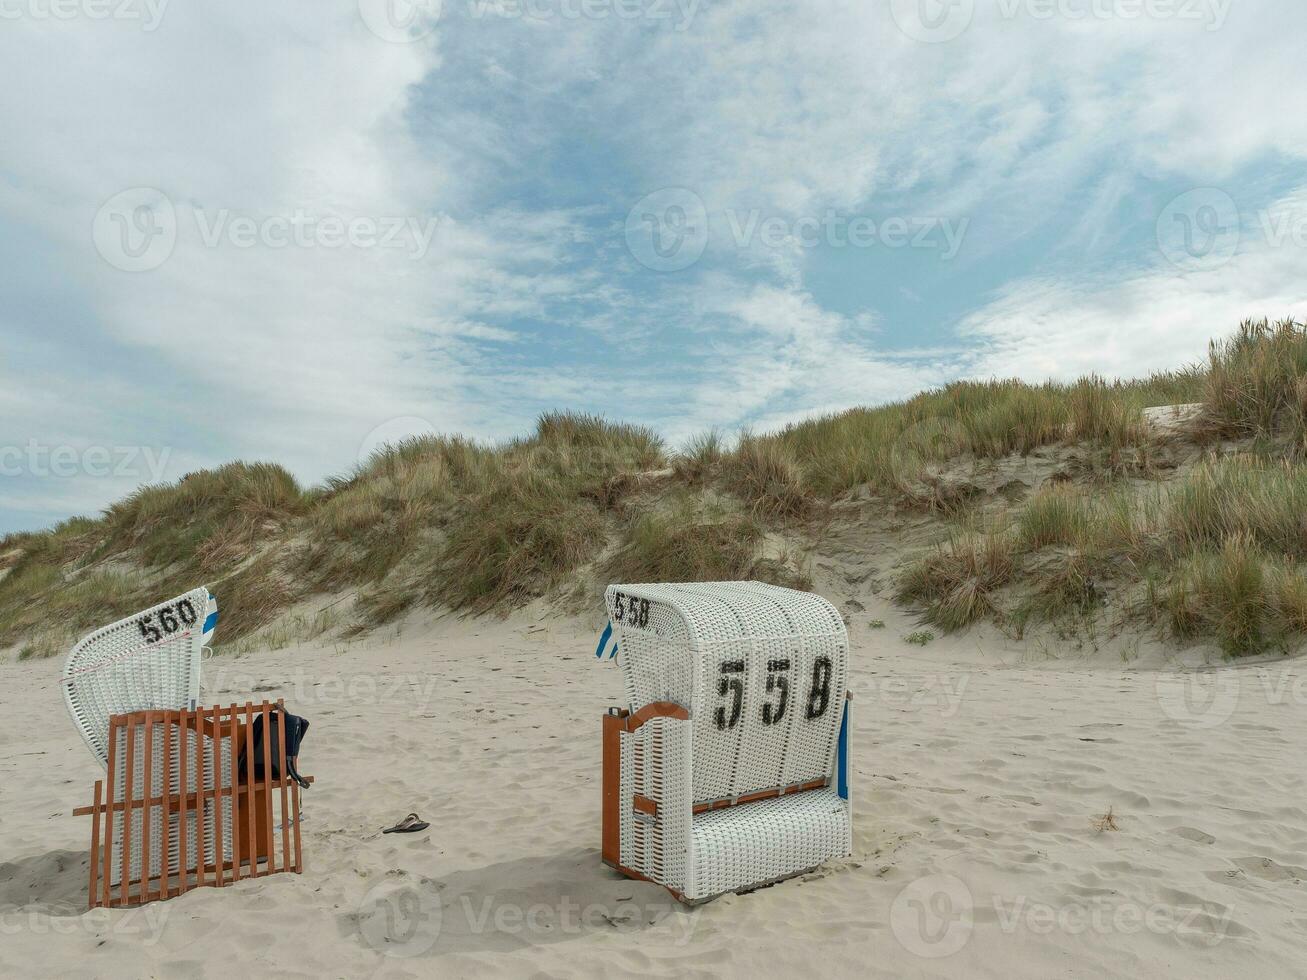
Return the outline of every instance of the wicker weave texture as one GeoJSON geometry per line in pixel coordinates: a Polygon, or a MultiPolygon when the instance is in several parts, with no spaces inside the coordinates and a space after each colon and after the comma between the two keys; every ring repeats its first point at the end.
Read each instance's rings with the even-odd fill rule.
{"type": "Polygon", "coordinates": [[[690,726],[688,722],[667,718],[656,718],[635,731],[621,735],[621,764],[622,798],[631,801],[637,794],[654,802],[657,808],[656,815],[642,814],[627,806],[621,812],[622,861],[625,866],[658,883],[679,889],[686,879],[691,823],[690,780],[690,726]]]}
{"type": "MultiPolygon", "coordinates": [[[[146,727],[132,727],[133,751],[127,752],[128,728],[118,728],[113,785],[116,803],[128,799],[128,756],[133,760],[131,778],[134,798],[162,797],[165,779],[169,795],[180,793],[181,749],[185,746],[188,767],[203,764],[203,780],[189,779],[191,789],[211,790],[233,786],[231,739],[213,739],[190,730],[183,733],[176,728],[165,740],[164,727],[158,724],[149,728],[152,735],[150,778],[146,781],[146,727]]],[[[150,877],[160,877],[164,837],[163,808],[157,803],[146,808],[137,807],[131,811],[133,849],[129,850],[129,882],[142,879],[142,849],[150,855],[150,877]],[[150,814],[149,841],[142,848],[145,810],[150,814]]],[[[234,818],[231,797],[220,799],[221,820],[215,820],[213,799],[203,801],[205,864],[215,864],[215,827],[222,827],[221,856],[224,863],[232,862],[234,818]]],[[[198,838],[196,811],[187,812],[186,827],[187,869],[181,865],[181,822],[178,812],[169,813],[167,831],[169,874],[195,869],[198,838]]],[[[116,823],[111,861],[111,884],[116,887],[121,881],[122,822],[116,823]]]]}
{"type": "Polygon", "coordinates": [[[183,710],[196,707],[199,696],[204,621],[210,609],[210,596],[206,588],[199,588],[94,632],[77,644],[66,661],[62,681],[67,708],[92,753],[107,767],[109,716],[151,709],[183,710]]]}
{"type": "Polygon", "coordinates": [[[756,886],[801,872],[848,853],[851,826],[849,805],[832,790],[817,790],[750,803],[697,815],[692,822],[692,848],[695,856],[693,879],[683,888],[688,899],[701,899],[756,886]]]}
{"type": "Polygon", "coordinates": [[[820,596],[753,582],[613,585],[605,593],[631,712],[656,702],[672,702],[689,709],[689,721],[658,717],[621,736],[621,787],[620,846],[623,866],[696,900],[753,887],[789,876],[851,852],[851,804],[839,793],[837,755],[849,670],[848,636],[838,611],[820,596]],[[637,794],[657,803],[656,820],[630,805],[637,794]],[[739,798],[798,787],[805,790],[742,803],[739,798]],[[695,814],[694,808],[731,803],[695,814]]]}
{"type": "Polygon", "coordinates": [[[655,701],[672,701],[690,709],[694,730],[694,802],[712,802],[775,787],[786,787],[828,777],[833,763],[848,672],[848,635],[836,609],[819,596],[754,582],[661,585],[613,585],[606,592],[609,615],[618,639],[618,660],[623,670],[631,711],[655,701]]]}

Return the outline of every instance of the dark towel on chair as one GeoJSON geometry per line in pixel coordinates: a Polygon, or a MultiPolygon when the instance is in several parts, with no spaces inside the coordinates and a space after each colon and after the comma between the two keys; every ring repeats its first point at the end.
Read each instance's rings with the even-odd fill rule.
{"type": "MultiPolygon", "coordinates": [[[[306,789],[309,784],[297,772],[295,764],[305,734],[309,726],[309,721],[291,714],[279,705],[275,705],[268,715],[269,729],[267,736],[270,740],[268,753],[271,765],[271,775],[264,777],[264,739],[265,735],[262,714],[255,717],[253,724],[253,740],[254,776],[256,780],[279,779],[282,775],[278,729],[283,719],[285,723],[286,775],[306,789]]],[[[242,748],[239,760],[240,779],[244,779],[246,775],[246,750],[242,748]]]]}

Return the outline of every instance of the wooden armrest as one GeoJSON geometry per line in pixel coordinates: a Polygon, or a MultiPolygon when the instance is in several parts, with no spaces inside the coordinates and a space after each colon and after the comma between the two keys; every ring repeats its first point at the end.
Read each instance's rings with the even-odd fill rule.
{"type": "MultiPolygon", "coordinates": [[[[125,801],[118,801],[111,804],[103,802],[98,808],[94,805],[75,808],[72,812],[72,816],[85,816],[111,809],[115,812],[120,812],[128,808],[125,801]]],[[[216,788],[187,794],[185,798],[187,809],[194,809],[200,800],[213,799],[218,795],[220,789],[216,788]]],[[[148,806],[161,806],[165,801],[163,794],[146,799],[132,800],[131,809],[138,809],[148,806]]],[[[224,798],[232,796],[239,797],[246,794],[247,788],[243,783],[229,790],[225,787],[221,790],[224,798]]],[[[183,798],[178,794],[171,794],[167,798],[170,807],[180,811],[183,798]]],[[[257,791],[265,787],[280,788],[280,781],[257,781],[253,787],[257,791]]],[[[315,777],[304,777],[305,783],[314,784],[315,777]]],[[[291,786],[291,781],[287,779],[287,786],[291,786]]]]}

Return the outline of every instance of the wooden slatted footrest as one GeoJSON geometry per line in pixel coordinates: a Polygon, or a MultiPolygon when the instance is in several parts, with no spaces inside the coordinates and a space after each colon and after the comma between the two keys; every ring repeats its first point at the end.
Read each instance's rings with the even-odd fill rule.
{"type": "MultiPolygon", "coordinates": [[[[107,775],[95,783],[92,805],[73,810],[75,816],[92,816],[89,887],[89,907],[127,907],[170,898],[197,887],[223,887],[242,878],[303,871],[299,785],[289,777],[286,766],[272,779],[272,740],[262,738],[262,760],[255,759],[254,724],[260,717],[263,733],[271,733],[270,716],[283,702],[205,707],[189,711],[144,711],[110,717],[107,775]],[[266,778],[255,777],[255,762],[260,760],[266,778]],[[241,771],[242,751],[247,763],[241,771]]],[[[285,725],[277,723],[277,758],[285,760],[285,725]]]]}

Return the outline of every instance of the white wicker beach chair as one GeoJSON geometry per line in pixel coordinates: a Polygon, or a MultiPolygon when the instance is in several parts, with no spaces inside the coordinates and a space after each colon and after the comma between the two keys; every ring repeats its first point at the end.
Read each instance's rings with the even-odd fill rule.
{"type": "MultiPolygon", "coordinates": [[[[102,766],[108,768],[110,716],[141,711],[180,711],[197,709],[200,693],[202,650],[212,640],[218,617],[216,599],[204,588],[199,588],[91,633],[74,647],[65,664],[62,679],[66,705],[83,739],[102,766]]],[[[128,752],[126,729],[119,729],[118,744],[114,749],[115,771],[111,776],[116,801],[121,802],[128,782],[127,763],[132,760],[131,786],[145,786],[145,761],[151,759],[150,785],[176,793],[181,752],[186,750],[188,759],[203,759],[203,777],[192,782],[204,791],[231,785],[230,740],[218,740],[190,731],[171,740],[165,751],[163,726],[154,726],[150,751],[146,751],[144,727],[136,729],[135,743],[128,752]]],[[[185,832],[192,862],[196,853],[196,811],[189,813],[185,829],[174,812],[168,829],[170,871],[179,872],[179,844],[185,832]]],[[[132,850],[129,872],[133,881],[142,877],[141,852],[151,854],[151,876],[160,875],[162,822],[159,817],[151,828],[149,846],[132,850]]],[[[231,861],[231,802],[227,799],[223,804],[222,858],[231,861]]],[[[122,843],[121,822],[112,842],[112,884],[118,885],[120,872],[118,853],[122,843]]],[[[205,842],[206,863],[215,863],[218,844],[211,830],[205,842]]],[[[134,840],[141,836],[143,813],[139,807],[130,814],[134,840]]],[[[213,825],[212,800],[201,809],[207,824],[213,825]]]]}
{"type": "Polygon", "coordinates": [[[66,661],[62,681],[68,711],[87,744],[102,765],[107,765],[109,716],[144,710],[193,710],[199,701],[202,648],[212,637],[217,619],[216,600],[202,587],[93,632],[76,645],[66,661]]]}
{"type": "Polygon", "coordinates": [[[754,582],[609,586],[606,601],[626,686],[628,709],[609,709],[604,732],[604,860],[625,874],[662,884],[684,901],[692,903],[786,878],[851,853],[852,838],[848,759],[848,641],[843,621],[833,606],[819,596],[754,582]]]}

